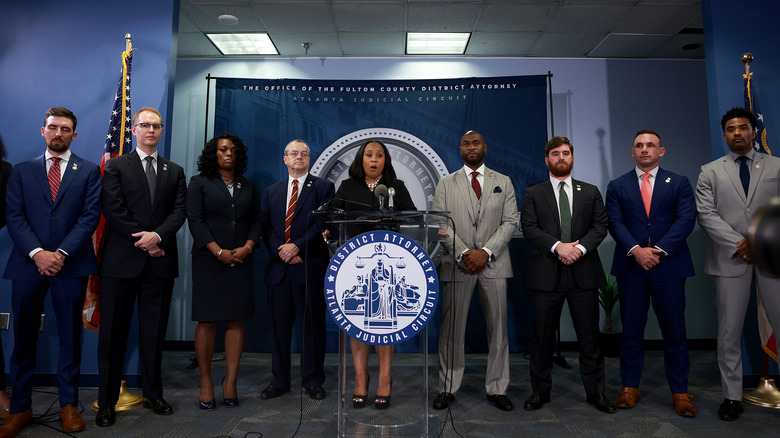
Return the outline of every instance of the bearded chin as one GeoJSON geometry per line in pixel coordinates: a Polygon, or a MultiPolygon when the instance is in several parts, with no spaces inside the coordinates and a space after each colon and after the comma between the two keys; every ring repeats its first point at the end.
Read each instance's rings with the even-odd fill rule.
{"type": "Polygon", "coordinates": [[[548,168],[551,174],[555,177],[564,177],[569,175],[573,166],[568,165],[564,167],[559,167],[556,165],[551,165],[553,166],[548,165],[548,168]]]}

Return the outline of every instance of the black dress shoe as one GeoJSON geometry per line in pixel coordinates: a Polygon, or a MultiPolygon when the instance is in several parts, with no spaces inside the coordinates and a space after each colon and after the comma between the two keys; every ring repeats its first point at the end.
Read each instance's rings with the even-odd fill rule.
{"type": "Polygon", "coordinates": [[[96,425],[101,427],[105,427],[110,426],[114,424],[116,420],[115,414],[115,410],[111,408],[103,408],[105,409],[100,409],[96,415],[95,420],[96,425]]]}
{"type": "Polygon", "coordinates": [[[284,393],[289,392],[289,389],[284,389],[278,388],[270,385],[264,389],[260,394],[260,399],[272,399],[278,397],[284,393]]]}
{"type": "Polygon", "coordinates": [[[537,410],[541,408],[544,403],[550,403],[550,396],[549,392],[541,393],[533,392],[529,398],[524,402],[524,410],[537,410]]]}
{"type": "Polygon", "coordinates": [[[143,406],[148,409],[151,409],[154,414],[161,415],[171,415],[173,412],[171,405],[166,402],[161,396],[160,398],[143,402],[143,406]]]}
{"type": "Polygon", "coordinates": [[[728,421],[733,421],[738,419],[741,413],[745,410],[741,401],[735,400],[725,399],[723,403],[719,406],[718,415],[721,420],[728,421]]]}
{"type": "Polygon", "coordinates": [[[326,398],[326,391],[320,385],[316,385],[311,387],[305,387],[305,389],[311,399],[316,400],[321,400],[326,398]]]}
{"type": "Polygon", "coordinates": [[[440,392],[436,397],[433,403],[433,408],[439,410],[446,409],[449,405],[451,403],[455,401],[455,397],[453,394],[445,392],[440,392]]]}
{"type": "Polygon", "coordinates": [[[487,400],[493,403],[500,409],[504,411],[509,411],[513,410],[513,405],[506,395],[493,395],[487,394],[487,400]]]}
{"type": "Polygon", "coordinates": [[[605,394],[600,394],[598,395],[588,395],[586,398],[587,403],[593,405],[600,411],[606,413],[616,413],[616,408],[608,399],[605,394]]]}

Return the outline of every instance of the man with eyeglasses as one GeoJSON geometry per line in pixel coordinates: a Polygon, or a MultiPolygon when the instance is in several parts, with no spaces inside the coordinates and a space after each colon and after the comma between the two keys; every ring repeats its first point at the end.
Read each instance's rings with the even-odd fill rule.
{"type": "Polygon", "coordinates": [[[283,160],[287,167],[288,177],[266,189],[261,204],[263,226],[262,237],[270,255],[266,270],[267,297],[272,329],[272,367],[273,379],[260,395],[262,399],[275,398],[291,389],[291,351],[292,329],[297,318],[303,329],[303,341],[301,359],[301,383],[311,399],[320,400],[327,396],[322,386],[325,380],[324,370],[325,342],[325,306],[323,280],[329,259],[327,246],[321,236],[321,219],[310,213],[330,200],[334,194],[334,185],[330,181],[315,177],[309,173],[310,149],[303,140],[293,140],[285,146],[283,160]]]}
{"type": "Polygon", "coordinates": [[[161,374],[162,348],[167,327],[174,279],[178,276],[178,259],[176,233],[186,220],[186,183],[183,168],[158,154],[157,148],[163,133],[162,117],[155,108],[143,108],[133,115],[132,132],[136,139],[136,151],[112,159],[106,164],[103,182],[103,211],[108,227],[105,238],[100,269],[102,277],[101,316],[98,350],[99,381],[99,411],[95,419],[97,426],[109,426],[115,423],[115,406],[118,400],[128,336],[134,307],[137,299],[139,311],[140,366],[143,396],[150,401],[143,405],[159,415],[172,415],[172,407],[164,400],[161,374]]]}

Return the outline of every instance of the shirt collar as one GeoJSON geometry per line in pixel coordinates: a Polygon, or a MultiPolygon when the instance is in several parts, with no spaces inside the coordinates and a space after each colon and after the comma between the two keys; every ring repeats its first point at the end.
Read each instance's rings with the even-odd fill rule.
{"type": "MultiPolygon", "coordinates": [[[[754,161],[755,149],[751,148],[744,156],[746,156],[749,160],[754,161]]],[[[740,155],[733,152],[729,152],[729,154],[736,163],[738,157],[740,157],[740,155]]]]}
{"type": "MultiPolygon", "coordinates": [[[[466,175],[470,177],[471,175],[475,170],[473,169],[466,165],[465,164],[463,168],[466,175]]],[[[476,172],[480,173],[479,174],[479,175],[484,176],[485,172],[485,167],[484,162],[480,167],[476,169],[476,172]]]]}
{"type": "MultiPolygon", "coordinates": [[[[71,151],[68,149],[63,153],[58,156],[61,160],[62,163],[66,163],[68,162],[71,155],[71,151]]],[[[47,161],[51,159],[51,158],[55,156],[51,154],[48,149],[45,152],[45,160],[47,161]]]]}
{"type": "MultiPolygon", "coordinates": [[[[549,175],[549,179],[553,187],[557,190],[561,181],[550,174],[549,175]]],[[[563,181],[567,187],[573,187],[571,174],[563,181]]]]}
{"type": "Polygon", "coordinates": [[[150,155],[146,153],[139,148],[136,148],[136,152],[137,152],[142,162],[144,161],[147,156],[152,156],[156,161],[158,158],[158,152],[156,151],[150,155]]]}
{"type": "MultiPolygon", "coordinates": [[[[656,177],[659,169],[659,166],[657,166],[651,170],[647,173],[650,173],[654,179],[656,177]]],[[[645,173],[647,172],[643,171],[637,167],[635,167],[635,171],[637,175],[638,178],[641,178],[644,173],[645,173]]]]}
{"type": "Polygon", "coordinates": [[[298,184],[302,184],[306,179],[307,178],[309,173],[308,172],[303,175],[299,177],[295,178],[288,174],[288,187],[292,185],[293,180],[298,180],[298,184]]]}

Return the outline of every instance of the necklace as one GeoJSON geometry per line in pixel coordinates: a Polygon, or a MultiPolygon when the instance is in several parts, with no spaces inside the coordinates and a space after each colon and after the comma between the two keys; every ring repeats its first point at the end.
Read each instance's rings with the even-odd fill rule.
{"type": "Polygon", "coordinates": [[[372,183],[366,181],[367,186],[372,190],[377,186],[380,179],[381,179],[382,175],[380,175],[378,179],[372,183]]]}
{"type": "Polygon", "coordinates": [[[231,178],[227,179],[223,177],[222,179],[225,184],[229,187],[233,185],[234,179],[235,178],[231,178]]]}

